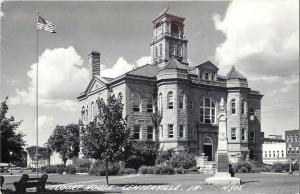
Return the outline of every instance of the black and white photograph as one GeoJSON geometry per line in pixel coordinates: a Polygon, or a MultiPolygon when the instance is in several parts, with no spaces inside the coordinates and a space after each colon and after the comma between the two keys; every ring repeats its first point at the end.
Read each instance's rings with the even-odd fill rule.
{"type": "Polygon", "coordinates": [[[1,138],[0,171],[0,194],[47,193],[74,193],[78,194],[97,193],[197,194],[243,193],[264,194],[299,194],[300,187],[299,164],[300,157],[299,102],[299,1],[295,0],[151,1],[60,1],[48,0],[17,1],[1,0],[0,46],[0,134],[1,138]]]}

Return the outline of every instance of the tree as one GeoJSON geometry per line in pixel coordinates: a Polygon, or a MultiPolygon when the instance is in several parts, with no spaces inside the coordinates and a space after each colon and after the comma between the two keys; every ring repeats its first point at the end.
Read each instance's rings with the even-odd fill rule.
{"type": "Polygon", "coordinates": [[[23,161],[24,159],[24,151],[23,147],[25,146],[25,142],[23,139],[24,135],[21,133],[17,133],[16,131],[20,125],[22,121],[16,122],[13,116],[12,115],[9,119],[7,115],[8,111],[8,108],[7,103],[8,97],[6,97],[6,98],[2,103],[1,101],[0,114],[0,126],[1,146],[1,150],[0,161],[8,163],[11,162],[13,163],[23,161]]]}
{"type": "Polygon", "coordinates": [[[79,148],[79,126],[76,124],[70,124],[66,126],[63,126],[57,125],[54,130],[52,134],[49,138],[47,144],[49,148],[53,151],[54,151],[58,152],[65,166],[68,159],[71,159],[77,156],[78,156],[79,148]]]}
{"type": "Polygon", "coordinates": [[[130,144],[130,129],[127,128],[126,123],[126,119],[122,118],[123,105],[121,102],[121,97],[117,100],[113,94],[108,98],[106,105],[102,100],[97,100],[98,110],[98,115],[94,121],[89,124],[83,129],[82,134],[82,141],[83,153],[88,157],[104,161],[106,166],[106,183],[109,184],[108,179],[108,163],[118,161],[122,159],[130,144]]]}
{"type": "Polygon", "coordinates": [[[154,100],[155,104],[154,105],[155,109],[154,107],[155,112],[151,114],[151,118],[153,126],[155,133],[155,140],[157,148],[158,151],[159,147],[159,127],[162,120],[162,110],[158,111],[157,100],[158,94],[157,85],[155,84],[153,88],[152,96],[154,100]]]}

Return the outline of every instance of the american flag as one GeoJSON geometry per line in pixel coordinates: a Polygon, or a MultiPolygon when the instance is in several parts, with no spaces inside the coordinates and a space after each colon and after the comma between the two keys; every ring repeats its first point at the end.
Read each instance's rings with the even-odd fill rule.
{"type": "Polygon", "coordinates": [[[52,33],[56,33],[56,25],[46,20],[40,16],[38,16],[37,29],[39,29],[47,31],[52,33]]]}

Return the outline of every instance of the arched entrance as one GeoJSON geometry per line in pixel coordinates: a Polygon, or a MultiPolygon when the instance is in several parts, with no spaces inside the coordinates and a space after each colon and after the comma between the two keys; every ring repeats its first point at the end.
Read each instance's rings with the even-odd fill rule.
{"type": "Polygon", "coordinates": [[[205,156],[208,156],[208,161],[212,161],[213,159],[213,143],[211,138],[207,136],[206,136],[203,143],[203,153],[205,153],[205,156]]]}

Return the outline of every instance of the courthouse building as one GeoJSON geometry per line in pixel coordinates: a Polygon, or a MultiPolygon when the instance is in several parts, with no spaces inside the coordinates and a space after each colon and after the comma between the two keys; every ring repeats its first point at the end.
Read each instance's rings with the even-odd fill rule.
{"type": "Polygon", "coordinates": [[[262,95],[248,87],[247,79],[233,67],[225,77],[218,74],[218,67],[209,61],[200,62],[204,60],[199,58],[200,64],[189,64],[187,58],[188,52],[187,47],[188,41],[184,31],[189,27],[184,25],[185,18],[175,15],[167,8],[152,20],[153,28],[153,37],[150,43],[152,62],[115,78],[102,77],[100,69],[100,52],[92,51],[88,57],[89,61],[90,81],[88,85],[78,98],[81,104],[81,110],[83,125],[92,121],[96,113],[96,100],[101,98],[105,101],[112,91],[117,97],[121,95],[124,106],[123,115],[128,117],[128,125],[132,130],[133,135],[136,140],[143,141],[153,140],[155,136],[150,114],[157,109],[162,113],[162,119],[159,132],[160,149],[165,150],[173,148],[177,151],[186,150],[199,156],[204,154],[212,161],[216,160],[216,155],[218,139],[218,119],[219,105],[221,98],[225,99],[227,112],[227,131],[229,155],[231,160],[240,159],[245,159],[247,155],[253,159],[262,160],[262,150],[263,134],[261,130],[261,101],[262,95]],[[157,95],[152,96],[156,87],[157,95]]]}

